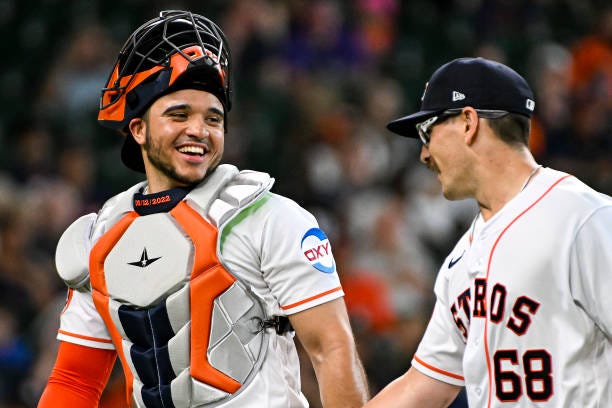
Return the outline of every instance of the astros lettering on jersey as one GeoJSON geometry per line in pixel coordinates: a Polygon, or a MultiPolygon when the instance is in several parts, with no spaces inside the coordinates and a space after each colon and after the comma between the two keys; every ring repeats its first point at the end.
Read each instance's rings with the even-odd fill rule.
{"type": "Polygon", "coordinates": [[[612,407],[611,377],[612,373],[612,291],[609,266],[612,262],[612,230],[608,227],[612,214],[612,199],[593,190],[572,176],[550,169],[542,169],[538,177],[487,222],[479,216],[446,259],[440,270],[435,287],[437,299],[432,318],[413,360],[413,366],[430,377],[466,388],[470,407],[574,407],[587,408],[612,407]]]}

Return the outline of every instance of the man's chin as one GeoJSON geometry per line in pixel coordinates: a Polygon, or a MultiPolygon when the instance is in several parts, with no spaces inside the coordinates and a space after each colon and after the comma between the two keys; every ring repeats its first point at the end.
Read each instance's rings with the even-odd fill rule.
{"type": "Polygon", "coordinates": [[[465,197],[457,191],[446,187],[442,183],[442,194],[447,200],[454,201],[463,199],[465,197]]]}
{"type": "Polygon", "coordinates": [[[443,188],[442,193],[442,194],[447,200],[452,201],[456,201],[465,199],[470,197],[466,194],[463,194],[459,192],[455,191],[449,191],[443,188]]]}
{"type": "Polygon", "coordinates": [[[210,175],[215,171],[219,164],[218,163],[213,166],[209,167],[202,173],[191,175],[182,175],[176,174],[174,178],[177,182],[181,183],[183,187],[188,187],[197,185],[201,183],[210,175]]]}
{"type": "Polygon", "coordinates": [[[201,183],[218,167],[220,160],[213,164],[207,166],[207,165],[203,163],[196,166],[183,164],[177,165],[173,165],[168,162],[157,160],[149,160],[151,170],[155,172],[163,174],[164,178],[171,180],[171,184],[177,187],[192,187],[201,183]]]}

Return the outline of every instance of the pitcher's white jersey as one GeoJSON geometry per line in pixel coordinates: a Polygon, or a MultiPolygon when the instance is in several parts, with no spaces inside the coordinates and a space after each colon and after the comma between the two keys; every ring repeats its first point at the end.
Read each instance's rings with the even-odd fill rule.
{"type": "Polygon", "coordinates": [[[612,199],[593,190],[572,176],[550,169],[542,169],[537,177],[499,212],[485,223],[480,215],[446,259],[440,270],[435,287],[437,299],[432,318],[413,360],[413,366],[426,375],[448,383],[466,387],[470,407],[516,407],[595,408],[612,407],[612,253],[612,199]]]}
{"type": "MultiPolygon", "coordinates": [[[[284,316],[296,313],[343,296],[329,241],[312,215],[289,199],[269,192],[237,216],[223,230],[220,245],[223,264],[247,287],[259,298],[268,316],[284,316]]],[[[268,347],[263,363],[254,378],[229,401],[213,406],[226,407],[307,407],[308,403],[300,390],[300,378],[299,363],[291,332],[267,337],[268,347]]],[[[69,342],[97,348],[115,349],[111,334],[95,306],[91,292],[70,290],[67,304],[62,314],[58,339],[69,342]]],[[[163,247],[172,251],[173,243],[160,237],[162,244],[155,253],[149,248],[143,253],[141,247],[134,247],[134,261],[153,262],[153,258],[162,256],[163,247]]],[[[89,257],[89,251],[96,242],[88,242],[85,235],[82,243],[75,243],[75,247],[83,251],[82,256],[89,257]]],[[[142,282],[143,290],[148,283],[142,282]]],[[[192,315],[198,312],[192,308],[192,315]]]]}

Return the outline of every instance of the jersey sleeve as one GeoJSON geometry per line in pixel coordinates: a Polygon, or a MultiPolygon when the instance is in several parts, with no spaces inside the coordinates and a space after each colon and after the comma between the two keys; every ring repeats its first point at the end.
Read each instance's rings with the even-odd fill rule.
{"type": "Polygon", "coordinates": [[[66,305],[60,317],[60,326],[57,337],[60,340],[80,345],[101,349],[114,350],[114,346],[109,333],[101,317],[95,308],[92,297],[90,292],[80,292],[69,288],[66,305]]]}
{"type": "Polygon", "coordinates": [[[260,231],[259,236],[260,265],[263,277],[284,313],[290,315],[340,297],[344,295],[337,272],[330,241],[311,214],[291,200],[271,193],[263,213],[263,224],[258,227],[260,231]]]}
{"type": "Polygon", "coordinates": [[[447,300],[447,278],[442,271],[438,276],[435,285],[436,301],[432,315],[423,337],[412,360],[413,367],[424,374],[440,381],[459,386],[464,386],[464,381],[462,364],[465,343],[457,331],[447,300]]]}
{"type": "Polygon", "coordinates": [[[59,347],[57,358],[42,396],[37,408],[67,407],[76,408],[92,408],[97,407],[102,393],[110,375],[117,355],[113,351],[96,349],[68,343],[62,342],[59,347]]]}
{"type": "Polygon", "coordinates": [[[590,216],[578,230],[570,256],[570,277],[572,294],[576,303],[580,305],[600,329],[605,333],[608,338],[612,340],[612,295],[612,249],[612,205],[598,209],[590,216]]]}
{"type": "Polygon", "coordinates": [[[90,241],[91,231],[96,219],[96,214],[89,214],[78,219],[61,235],[56,251],[56,266],[58,274],[69,287],[66,304],[60,316],[60,326],[57,338],[66,342],[101,349],[113,350],[114,348],[105,324],[95,308],[89,287],[89,252],[91,248],[90,241]]]}

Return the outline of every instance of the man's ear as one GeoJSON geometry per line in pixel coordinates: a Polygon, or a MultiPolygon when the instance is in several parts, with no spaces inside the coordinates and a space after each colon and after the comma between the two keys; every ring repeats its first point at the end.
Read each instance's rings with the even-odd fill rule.
{"type": "Polygon", "coordinates": [[[464,140],[467,145],[472,145],[476,140],[477,132],[479,125],[478,115],[475,109],[468,106],[463,109],[461,115],[464,122],[464,140]]]}
{"type": "MultiPolygon", "coordinates": [[[[128,127],[129,131],[134,139],[139,145],[144,145],[146,138],[146,129],[147,123],[143,118],[137,117],[139,118],[133,118],[129,123],[128,127]]],[[[128,134],[127,137],[131,137],[128,134]]]]}

